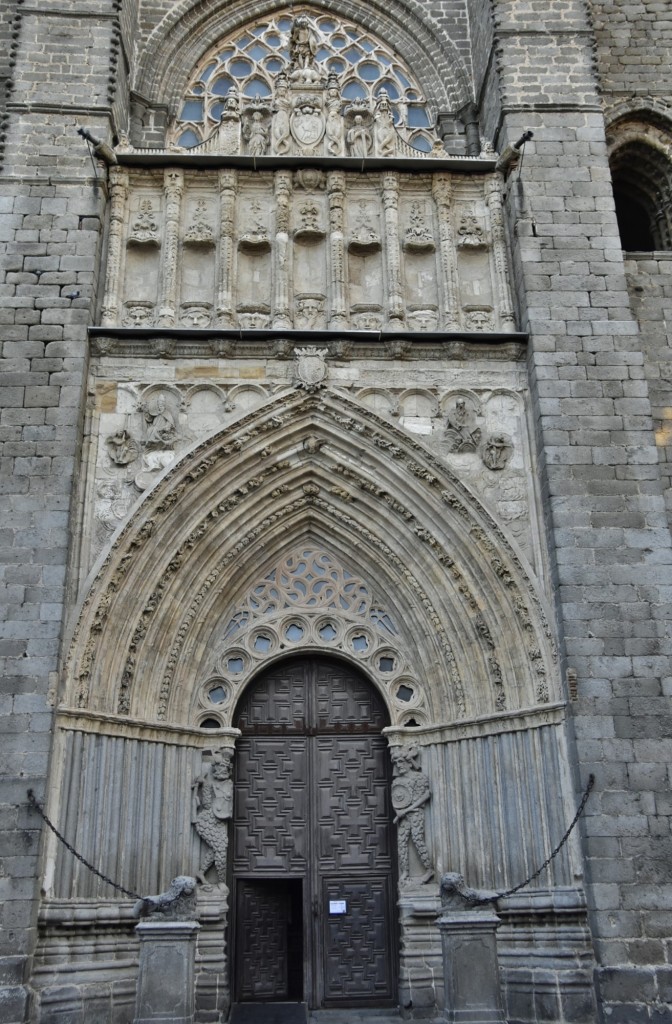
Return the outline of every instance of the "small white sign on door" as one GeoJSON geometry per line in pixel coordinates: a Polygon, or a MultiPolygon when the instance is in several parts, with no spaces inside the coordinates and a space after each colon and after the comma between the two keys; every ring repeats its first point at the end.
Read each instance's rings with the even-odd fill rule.
{"type": "Polygon", "coordinates": [[[345,900],[329,900],[329,911],[330,915],[342,915],[347,913],[347,904],[345,900]]]}

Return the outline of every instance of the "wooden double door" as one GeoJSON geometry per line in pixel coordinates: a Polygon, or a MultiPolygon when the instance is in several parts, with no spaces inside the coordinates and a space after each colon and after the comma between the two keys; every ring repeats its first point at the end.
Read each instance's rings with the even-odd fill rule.
{"type": "Polygon", "coordinates": [[[264,674],[243,695],[234,723],[243,733],[236,746],[234,827],[232,853],[234,900],[233,940],[234,996],[238,1002],[304,1000],[313,1008],[396,1004],[395,856],[391,823],[389,753],[381,730],[388,722],[383,702],[368,682],[348,665],[332,659],[302,659],[283,661],[264,674]]]}

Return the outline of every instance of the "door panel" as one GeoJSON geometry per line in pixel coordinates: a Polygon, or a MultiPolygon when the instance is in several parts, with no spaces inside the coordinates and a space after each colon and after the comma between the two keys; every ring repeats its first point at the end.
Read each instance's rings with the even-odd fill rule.
{"type": "MultiPolygon", "coordinates": [[[[243,976],[239,981],[238,999],[260,998],[252,972],[260,967],[249,947],[251,934],[264,925],[257,910],[261,895],[247,892],[257,878],[282,891],[283,885],[300,884],[304,895],[303,994],[311,1006],[388,1005],[394,1001],[396,940],[393,899],[394,846],[391,840],[390,769],[386,742],[380,731],[388,723],[382,700],[365,679],[348,666],[326,659],[294,659],[277,665],[249,688],[241,701],[234,723],[244,733],[237,744],[233,852],[234,885],[240,886],[234,943],[243,942],[243,976]],[[329,914],[329,900],[345,900],[345,914],[329,914]]],[[[280,939],[263,937],[269,958],[283,956],[280,939]]],[[[281,987],[281,973],[273,965],[269,988],[281,987]]],[[[270,915],[283,913],[280,900],[269,911],[270,915]]]]}
{"type": "Polygon", "coordinates": [[[281,1001],[287,999],[288,987],[288,929],[289,901],[286,887],[273,885],[266,882],[241,880],[237,884],[237,919],[239,923],[235,953],[237,964],[237,985],[240,1001],[255,1000],[281,1001]]]}

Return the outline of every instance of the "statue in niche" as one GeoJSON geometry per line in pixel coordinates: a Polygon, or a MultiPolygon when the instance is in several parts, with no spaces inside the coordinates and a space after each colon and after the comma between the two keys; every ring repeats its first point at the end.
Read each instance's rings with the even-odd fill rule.
{"type": "Polygon", "coordinates": [[[430,881],[434,874],[431,860],[425,839],[425,806],[431,798],[430,781],[418,764],[418,747],[394,747],[391,752],[393,767],[393,779],[391,793],[392,804],[395,813],[394,824],[398,824],[398,852],[400,875],[400,882],[407,883],[413,881],[410,872],[410,846],[413,844],[425,873],[414,880],[423,885],[430,881]]]}
{"type": "Polygon", "coordinates": [[[341,112],[341,95],[337,76],[332,74],[328,78],[326,97],[326,107],[327,111],[326,122],[327,149],[330,155],[335,156],[341,155],[343,151],[343,138],[344,130],[341,112]]]}
{"type": "Polygon", "coordinates": [[[393,156],[396,149],[396,134],[392,110],[386,89],[382,89],[378,97],[374,117],[374,130],[377,155],[381,157],[393,156]]]}
{"type": "Polygon", "coordinates": [[[245,111],[244,119],[243,134],[246,140],[249,155],[256,156],[263,156],[268,148],[269,132],[265,122],[264,116],[261,110],[245,111]]]}
{"type": "Polygon", "coordinates": [[[346,123],[349,127],[346,134],[346,142],[349,155],[357,158],[364,159],[371,155],[373,147],[373,138],[371,128],[374,118],[364,104],[350,105],[345,112],[346,123]]]}
{"type": "Polygon", "coordinates": [[[192,823],[197,833],[208,847],[209,851],[202,861],[197,877],[202,884],[207,884],[205,876],[208,870],[214,866],[216,870],[218,883],[225,884],[226,880],[228,841],[228,823],[233,811],[232,750],[221,746],[214,754],[212,762],[202,775],[198,776],[192,784],[193,804],[192,823]]]}
{"type": "Polygon", "coordinates": [[[272,136],[274,153],[278,155],[286,155],[290,148],[290,102],[288,94],[288,81],[285,73],[279,73],[275,81],[275,91],[271,132],[272,136]]]}
{"type": "Polygon", "coordinates": [[[460,396],[455,401],[447,417],[445,436],[449,446],[449,451],[456,453],[476,452],[481,439],[481,429],[475,425],[475,412],[464,398],[460,396]]]}
{"type": "MultiPolygon", "coordinates": [[[[317,34],[311,25],[309,18],[305,15],[299,15],[292,24],[289,43],[290,57],[290,71],[293,77],[300,77],[304,80],[310,80],[299,73],[314,69],[315,57],[319,43],[317,34]]],[[[315,71],[316,77],[320,75],[315,71]]]]}
{"type": "Polygon", "coordinates": [[[167,402],[165,394],[161,392],[151,396],[146,404],[142,405],[146,426],[146,432],[145,445],[148,450],[155,449],[173,449],[177,436],[177,426],[175,417],[167,402]]]}
{"type": "Polygon", "coordinates": [[[485,466],[491,470],[496,471],[501,471],[506,467],[513,453],[513,443],[511,438],[505,433],[495,433],[486,438],[483,446],[482,459],[485,466]]]}
{"type": "Polygon", "coordinates": [[[105,442],[109,457],[114,464],[120,466],[125,466],[135,461],[138,457],[140,453],[140,446],[132,437],[127,429],[120,429],[115,433],[107,437],[105,442]]]}

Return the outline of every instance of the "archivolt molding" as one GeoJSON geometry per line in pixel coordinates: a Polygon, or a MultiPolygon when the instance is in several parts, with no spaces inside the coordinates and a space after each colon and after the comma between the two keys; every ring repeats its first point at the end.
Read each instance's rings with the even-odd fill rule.
{"type": "MultiPolygon", "coordinates": [[[[306,10],[350,19],[373,31],[384,41],[395,48],[401,58],[414,69],[425,94],[432,98],[438,109],[457,110],[473,98],[469,77],[457,48],[424,17],[402,0],[372,0],[365,6],[352,0],[334,0],[328,4],[315,4],[292,7],[276,1],[267,3],[264,9],[270,12],[286,11],[295,16],[306,10]]],[[[133,88],[148,102],[168,106],[173,117],[192,71],[205,52],[233,32],[263,15],[256,0],[241,0],[237,3],[183,0],[173,6],[148,39],[139,62],[133,88]]]]}
{"type": "MultiPolygon", "coordinates": [[[[341,395],[324,391],[315,394],[285,393],[198,446],[167,472],[119,535],[88,590],[67,663],[66,704],[73,707],[175,723],[193,722],[195,681],[208,679],[207,651],[223,614],[259,573],[307,538],[357,567],[378,594],[389,595],[395,620],[402,625],[396,654],[416,669],[414,677],[425,704],[420,723],[454,720],[548,702],[559,697],[550,629],[542,602],[520,556],[473,494],[418,442],[341,395]]],[[[388,690],[385,694],[394,724],[404,721],[388,690]]]]}

